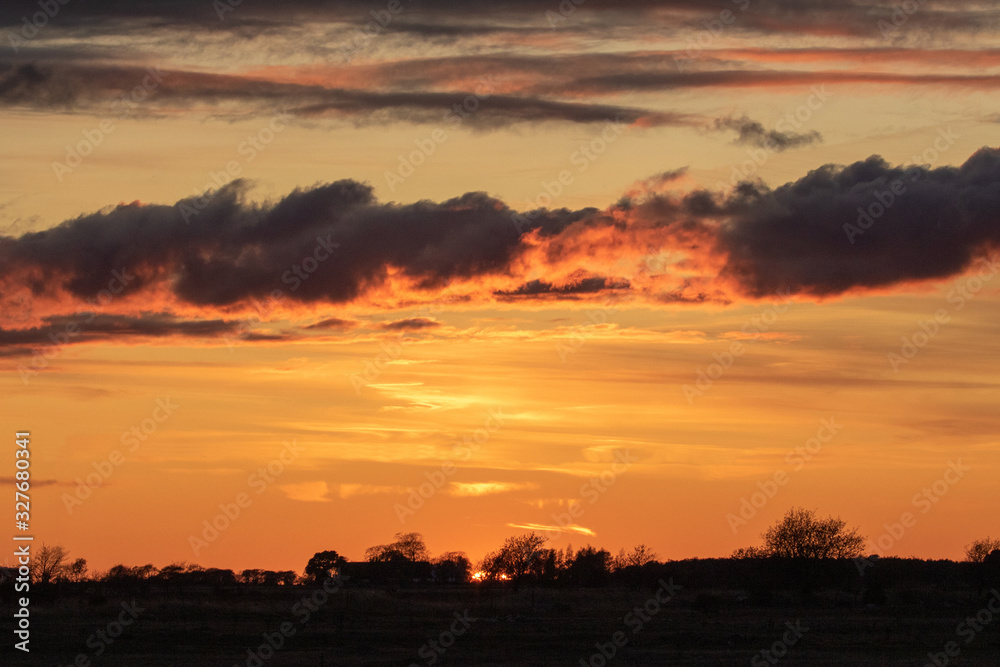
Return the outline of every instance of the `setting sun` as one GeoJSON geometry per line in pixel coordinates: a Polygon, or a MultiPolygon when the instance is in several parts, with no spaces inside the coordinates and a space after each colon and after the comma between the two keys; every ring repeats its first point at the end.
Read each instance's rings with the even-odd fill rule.
{"type": "MultiPolygon", "coordinates": [[[[491,596],[540,582],[586,588],[645,586],[659,608],[688,595],[709,615],[715,595],[769,605],[772,599],[728,570],[677,570],[697,581],[686,594],[672,593],[670,562],[804,557],[766,545],[783,521],[829,529],[845,540],[809,558],[986,562],[999,529],[1000,428],[997,339],[1000,298],[1000,48],[996,2],[673,0],[454,3],[437,0],[94,2],[19,0],[0,8],[0,347],[3,417],[13,452],[0,479],[14,499],[13,543],[51,561],[44,584],[103,582],[118,598],[170,586],[224,592],[237,585],[336,598],[339,623],[350,625],[349,597],[321,587],[336,575],[338,587],[438,585],[475,586],[492,628],[530,613],[497,608],[491,596]]],[[[387,665],[413,660],[414,648],[380,656],[387,665]]],[[[666,664],[632,643],[634,663],[666,664]]],[[[859,605],[884,603],[867,578],[864,596],[859,605]]],[[[457,637],[473,626],[461,615],[447,621],[457,637]]],[[[391,616],[378,596],[354,604],[391,616]]],[[[518,664],[524,655],[500,652],[496,664],[518,664]]],[[[547,609],[569,613],[577,601],[556,600],[547,609]]],[[[917,585],[897,599],[923,605],[917,585]]]]}

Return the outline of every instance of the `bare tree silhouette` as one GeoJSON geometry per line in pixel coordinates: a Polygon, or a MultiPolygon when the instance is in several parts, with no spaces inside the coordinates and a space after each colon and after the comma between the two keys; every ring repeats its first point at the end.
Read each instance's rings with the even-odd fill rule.
{"type": "Polygon", "coordinates": [[[412,562],[429,561],[431,556],[420,533],[412,532],[410,533],[396,533],[395,541],[389,544],[377,545],[368,548],[365,552],[365,558],[371,562],[388,562],[397,556],[412,562]]]}
{"type": "Polygon", "coordinates": [[[34,580],[42,584],[47,584],[61,578],[69,567],[66,562],[69,556],[69,552],[61,546],[48,546],[44,544],[32,561],[32,575],[34,580]]]}
{"type": "Polygon", "coordinates": [[[72,564],[67,567],[66,571],[66,575],[69,580],[75,582],[86,581],[88,567],[86,559],[82,558],[77,558],[72,564]]]}
{"type": "Polygon", "coordinates": [[[772,556],[776,557],[808,559],[841,558],[855,558],[864,554],[864,538],[858,533],[856,528],[847,529],[845,521],[839,518],[829,517],[825,519],[818,518],[815,511],[797,507],[789,510],[780,521],[766,530],[762,535],[765,544],[760,547],[751,546],[738,549],[733,552],[732,558],[755,558],[772,556]]]}
{"type": "Polygon", "coordinates": [[[974,541],[965,547],[966,560],[970,562],[979,563],[985,562],[988,556],[994,551],[1000,549],[1000,539],[992,539],[988,537],[980,539],[974,541]]]}
{"type": "Polygon", "coordinates": [[[627,553],[624,548],[620,549],[618,554],[613,558],[612,563],[613,569],[620,569],[631,566],[642,567],[648,563],[656,561],[658,555],[644,544],[639,544],[627,553]]]}

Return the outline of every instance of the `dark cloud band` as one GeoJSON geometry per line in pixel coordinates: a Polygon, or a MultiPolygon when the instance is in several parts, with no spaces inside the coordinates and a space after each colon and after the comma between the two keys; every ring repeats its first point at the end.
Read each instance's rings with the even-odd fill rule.
{"type": "MultiPolygon", "coordinates": [[[[602,292],[643,289],[627,279],[594,274],[592,262],[609,235],[636,256],[663,251],[687,255],[689,266],[703,266],[701,279],[685,278],[683,287],[644,294],[655,303],[699,303],[710,297],[721,302],[720,286],[729,285],[729,293],[760,297],[778,292],[822,297],[955,275],[1000,244],[1000,150],[983,148],[958,167],[892,166],[877,156],[846,166],[824,165],[798,180],[771,190],[761,184],[741,183],[730,193],[695,192],[682,196],[640,189],[605,209],[517,211],[485,193],[469,193],[450,200],[403,205],[377,202],[370,186],[347,180],[295,191],[271,204],[247,202],[245,184],[237,181],[212,194],[167,205],[127,205],[70,220],[45,231],[0,238],[0,300],[8,312],[30,300],[53,300],[71,312],[109,290],[148,311],[147,298],[168,299],[159,308],[182,307],[213,315],[281,292],[288,305],[343,305],[404,285],[413,298],[434,299],[454,285],[474,286],[488,279],[504,278],[512,288],[479,290],[480,299],[506,301],[536,298],[598,298],[602,292]],[[530,257],[547,266],[559,266],[563,281],[520,278],[530,257]]],[[[88,335],[219,335],[232,326],[224,321],[181,322],[159,316],[138,320],[98,320],[88,335]]],[[[43,328],[3,331],[0,340],[6,346],[31,346],[60,325],[52,319],[43,328]]],[[[430,329],[439,325],[435,319],[412,318],[383,324],[382,330],[430,329]]],[[[334,318],[312,325],[318,329],[350,328],[354,321],[334,318]]],[[[953,133],[942,128],[937,142],[955,141],[953,133]]]]}

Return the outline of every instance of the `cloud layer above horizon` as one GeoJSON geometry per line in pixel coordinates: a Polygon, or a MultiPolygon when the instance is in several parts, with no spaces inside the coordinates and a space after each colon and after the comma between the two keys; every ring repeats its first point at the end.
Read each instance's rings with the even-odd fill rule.
{"type": "MultiPolygon", "coordinates": [[[[574,207],[543,194],[525,204],[479,190],[401,203],[381,197],[369,178],[353,174],[263,199],[255,195],[253,181],[238,179],[200,195],[122,204],[79,215],[50,228],[0,237],[0,343],[10,355],[46,338],[81,312],[97,318],[81,341],[117,336],[230,336],[237,320],[269,303],[267,320],[288,322],[291,330],[255,332],[259,341],[354,331],[357,313],[443,302],[458,307],[623,302],[660,307],[732,304],[780,294],[811,300],[896,288],[959,274],[995,249],[999,236],[1000,162],[997,149],[984,147],[958,167],[890,163],[877,155],[853,154],[841,164],[810,162],[803,175],[771,188],[751,170],[719,189],[686,177],[685,164],[664,158],[661,174],[636,173],[634,185],[595,206],[574,207]]],[[[999,88],[1000,46],[991,40],[998,22],[988,3],[932,1],[902,15],[893,3],[766,0],[691,0],[565,3],[406,1],[383,6],[364,2],[165,2],[70,2],[39,18],[37,3],[6,3],[0,11],[0,32],[8,46],[0,56],[0,107],[23,118],[84,116],[117,122],[233,124],[269,115],[315,134],[416,126],[511,136],[530,128],[627,127],[635,133],[681,131],[714,145],[743,146],[749,155],[809,154],[825,145],[825,133],[797,122],[771,127],[756,110],[733,109],[732,94],[809,90],[809,114],[835,89],[850,87],[872,92],[948,90],[991,95],[999,88]],[[709,101],[692,105],[693,93],[709,101]]],[[[945,124],[933,141],[951,148],[957,135],[945,124]]]]}
{"type": "Polygon", "coordinates": [[[598,302],[612,297],[647,304],[730,302],[782,294],[814,299],[955,276],[995,250],[1000,241],[1000,150],[983,148],[959,167],[893,166],[876,156],[846,166],[826,165],[776,189],[745,181],[726,194],[699,189],[687,193],[637,190],[604,209],[518,211],[485,193],[468,193],[450,200],[402,205],[377,201],[370,186],[352,180],[293,191],[279,201],[261,204],[249,200],[245,181],[168,205],[132,203],[70,220],[50,230],[0,238],[0,291],[5,313],[18,313],[19,333],[5,329],[0,345],[23,346],[72,313],[93,309],[146,324],[100,319],[90,334],[232,333],[220,318],[259,309],[262,302],[281,302],[280,313],[308,320],[318,308],[380,307],[442,302],[483,305],[553,299],[598,302]],[[164,320],[164,312],[202,319],[201,326],[164,320]]]}

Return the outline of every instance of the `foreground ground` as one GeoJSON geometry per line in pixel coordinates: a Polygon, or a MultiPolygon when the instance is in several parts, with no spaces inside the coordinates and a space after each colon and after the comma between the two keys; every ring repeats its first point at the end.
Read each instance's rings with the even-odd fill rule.
{"type": "MultiPolygon", "coordinates": [[[[63,596],[32,605],[31,655],[14,651],[7,631],[1,662],[5,665],[247,666],[478,665],[605,665],[602,649],[611,665],[935,665],[929,654],[937,654],[939,664],[1000,665],[1000,617],[975,628],[960,623],[986,608],[990,594],[922,592],[875,607],[846,594],[817,595],[807,599],[798,594],[778,594],[765,603],[750,601],[742,591],[683,591],[674,594],[653,589],[524,589],[517,591],[479,587],[417,587],[386,590],[348,586],[325,596],[318,589],[297,587],[197,589],[175,592],[140,591],[138,596],[99,594],[63,596]],[[950,659],[945,653],[949,641],[961,652],[950,659]],[[266,638],[281,648],[271,651],[266,638]]],[[[13,606],[4,604],[4,626],[9,627],[13,606]]]]}

